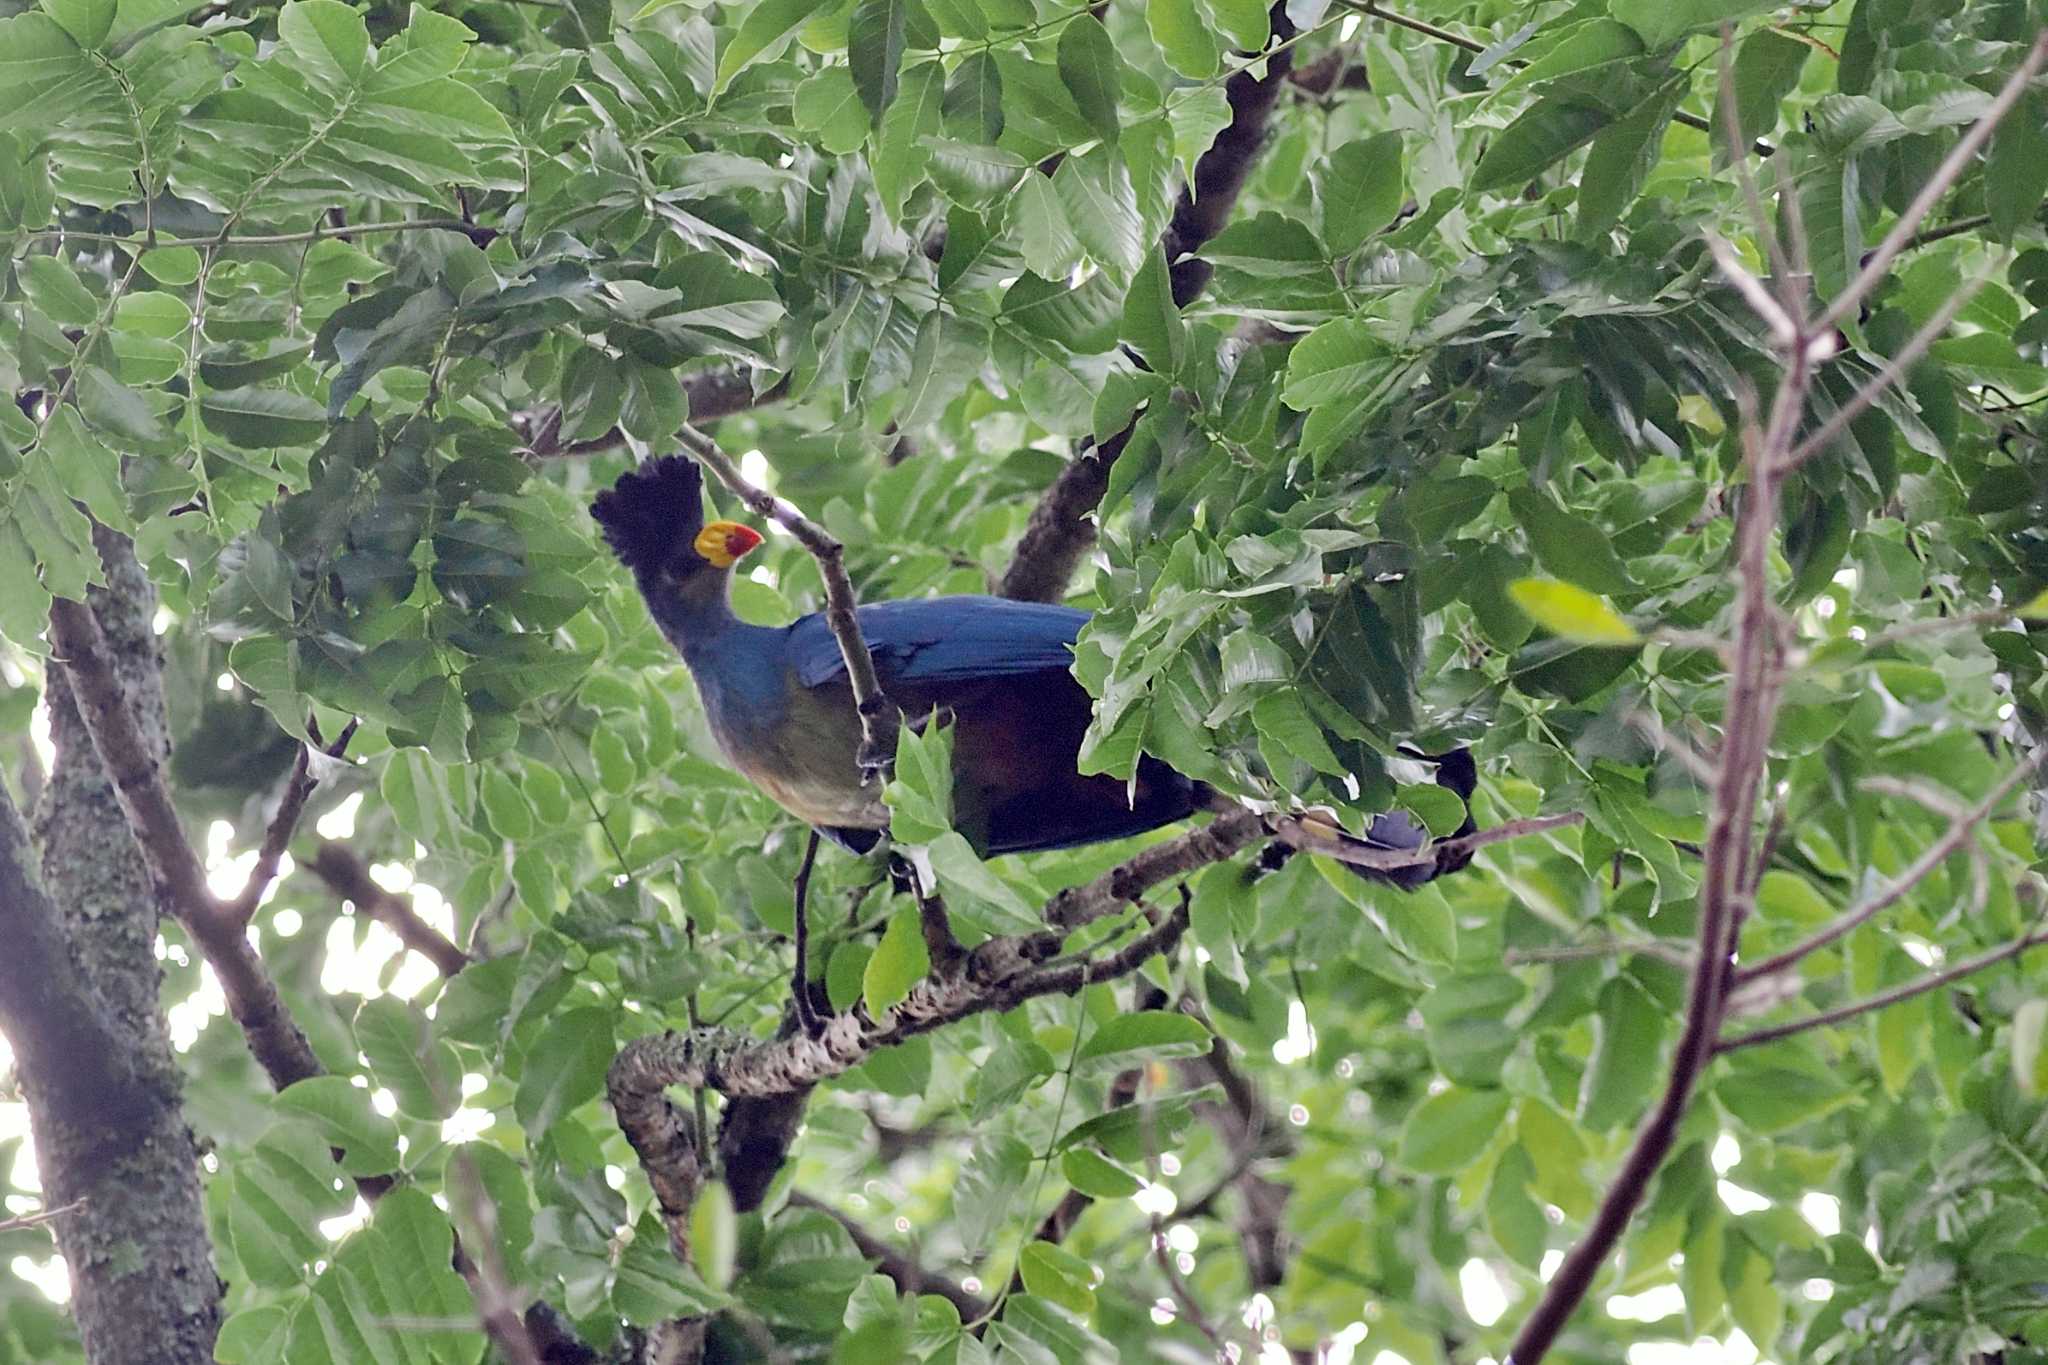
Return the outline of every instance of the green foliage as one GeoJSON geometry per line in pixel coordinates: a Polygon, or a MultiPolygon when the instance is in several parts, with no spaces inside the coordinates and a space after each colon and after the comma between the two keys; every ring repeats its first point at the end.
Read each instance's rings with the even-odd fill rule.
{"type": "MultiPolygon", "coordinates": [[[[1366,79],[1282,91],[1245,192],[1191,262],[1163,250],[1182,182],[1233,119],[1228,80],[1272,55],[1278,11],[1236,0],[897,0],[413,6],[289,0],[199,22],[151,0],[48,0],[0,19],[0,515],[0,726],[27,736],[50,602],[103,581],[90,519],[129,532],[159,594],[182,812],[253,850],[293,741],[364,721],[308,818],[352,816],[350,844],[480,960],[445,982],[301,870],[256,915],[259,949],[331,1075],[271,1096],[169,926],[165,998],[178,1007],[229,1313],[224,1362],[477,1361],[485,1347],[449,1253],[470,1157],[509,1273],[604,1347],[630,1326],[711,1312],[719,1358],[754,1358],[758,1327],[804,1358],[973,1362],[1204,1357],[1151,1248],[1159,1189],[1180,1199],[1189,1293],[1249,1354],[1244,1305],[1264,1293],[1280,1340],[1303,1351],[1364,1320],[1367,1354],[1494,1359],[1606,1188],[1680,1037],[1708,792],[1654,730],[1712,749],[1729,679],[1704,637],[1727,632],[1744,406],[1777,372],[1766,335],[1712,267],[1705,232],[1771,272],[1729,158],[1762,139],[1764,189],[1823,292],[1849,278],[2021,56],[2039,5],[1447,0],[1386,7],[1482,43],[1478,54],[1335,7],[1289,7],[1295,69],[1329,59],[1366,79]],[[620,1040],[706,1018],[769,1037],[782,1019],[800,831],[714,751],[683,671],[584,515],[590,494],[734,392],[777,396],[714,429],[839,539],[864,599],[985,591],[1073,450],[1126,432],[1074,601],[1094,609],[1074,670],[1098,701],[1081,764],[1123,778],[1149,753],[1234,797],[1325,809],[1350,829],[1396,806],[1443,834],[1463,812],[1398,750],[1476,746],[1479,824],[1579,811],[1586,824],[1484,849],[1474,870],[1405,895],[1306,857],[1264,876],[1217,866],[1193,881],[1191,942],[1138,978],[968,1019],[878,1055],[813,1094],[787,1179],[987,1297],[1022,1282],[975,1331],[945,1298],[899,1293],[833,1218],[773,1196],[759,1213],[700,1199],[682,1266],[601,1092],[620,1040]],[[1273,1261],[1246,1250],[1227,1092],[1206,1086],[1215,1046],[1259,1094],[1257,1174],[1288,1193],[1273,1261]],[[1506,1291],[1506,1317],[1475,1319],[1459,1273],[1480,1260],[1506,1291]],[[1096,1202],[1058,1245],[1035,1234],[1070,1190],[1096,1202]],[[1731,26],[1734,136],[1720,123],[1718,33],[1731,26]],[[400,1175],[365,1222],[345,1176],[400,1175]]],[[[1739,945],[1747,962],[1791,947],[1907,866],[2048,722],[2044,114],[2037,90],[1991,141],[1820,372],[1814,424],[1846,402],[1967,279],[1994,272],[1948,336],[1790,481],[1769,575],[1797,633],[1768,775],[1785,823],[1739,945]]],[[[2047,1149],[2039,962],[2024,958],[1907,1003],[1716,1060],[1622,1248],[1566,1339],[1573,1359],[1618,1359],[1638,1342],[1743,1331],[1769,1359],[1889,1362],[2040,1349],[2047,1149]],[[1610,1296],[1655,1294],[1667,1318],[1617,1316],[1610,1296]]],[[[1745,1029],[1851,1003],[2025,934],[2040,916],[2041,829],[2011,804],[1898,904],[1741,1004],[1745,1029]]],[[[887,797],[897,843],[942,894],[963,941],[1036,928],[1045,895],[1103,873],[1134,844],[982,862],[953,825],[949,730],[905,727],[887,797]]],[[[932,970],[917,912],[871,862],[825,850],[810,889],[811,962],[834,1009],[885,1010],[932,970]]],[[[815,564],[778,537],[748,558],[739,610],[777,625],[821,604],[815,564]]],[[[62,1317],[16,1276],[0,1279],[0,1361],[78,1359],[62,1317]]],[[[1130,910],[1062,944],[1067,955],[1126,940],[1130,910]]],[[[0,1250],[41,1263],[48,1236],[17,1228],[0,1250]]]]}

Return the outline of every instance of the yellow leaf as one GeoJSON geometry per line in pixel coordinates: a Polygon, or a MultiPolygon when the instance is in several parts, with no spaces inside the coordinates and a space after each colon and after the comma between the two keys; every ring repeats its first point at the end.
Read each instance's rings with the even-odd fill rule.
{"type": "Polygon", "coordinates": [[[2035,619],[2048,619],[2048,588],[2044,590],[2019,608],[2017,614],[2024,618],[2035,619]]]}
{"type": "Polygon", "coordinates": [[[1528,578],[1511,582],[1508,591],[1518,607],[1535,621],[1560,637],[1592,644],[1615,645],[1638,643],[1641,638],[1637,631],[1599,596],[1561,580],[1528,578]]]}

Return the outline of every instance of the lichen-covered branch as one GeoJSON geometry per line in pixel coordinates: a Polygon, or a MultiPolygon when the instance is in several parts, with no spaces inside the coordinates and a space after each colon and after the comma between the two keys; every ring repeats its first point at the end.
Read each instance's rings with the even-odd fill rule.
{"type": "Polygon", "coordinates": [[[857,620],[857,600],[844,567],[844,546],[820,525],[810,520],[791,504],[744,479],[731,459],[711,440],[687,425],[678,436],[681,443],[755,514],[782,525],[817,561],[826,594],[824,617],[841,650],[862,729],[862,741],[856,760],[865,775],[886,774],[893,756],[900,717],[884,693],[857,620]]]}
{"type": "Polygon", "coordinates": [[[198,856],[185,837],[169,794],[161,758],[146,744],[108,656],[100,624],[88,604],[59,599],[53,604],[50,633],[54,653],[71,685],[79,711],[154,880],[163,904],[183,925],[218,977],[231,1015],[241,1027],[251,1051],[278,1089],[323,1072],[305,1036],[290,1016],[231,905],[213,896],[198,856]]]}

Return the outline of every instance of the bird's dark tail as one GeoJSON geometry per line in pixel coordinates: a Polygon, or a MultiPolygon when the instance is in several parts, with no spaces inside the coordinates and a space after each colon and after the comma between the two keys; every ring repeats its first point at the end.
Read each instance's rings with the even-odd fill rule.
{"type": "Polygon", "coordinates": [[[590,510],[614,553],[629,568],[644,578],[656,577],[689,550],[703,523],[701,475],[696,463],[682,456],[663,456],[624,474],[611,489],[596,496],[590,510]]]}

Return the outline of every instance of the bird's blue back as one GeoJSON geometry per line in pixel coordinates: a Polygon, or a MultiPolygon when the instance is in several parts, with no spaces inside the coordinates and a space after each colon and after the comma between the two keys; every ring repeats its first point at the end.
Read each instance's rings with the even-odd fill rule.
{"type": "MultiPolygon", "coordinates": [[[[859,607],[856,618],[885,683],[938,684],[1051,671],[1064,671],[1072,661],[1072,645],[1091,614],[1078,609],[982,596],[959,596],[885,602],[859,607]]],[[[843,656],[822,614],[812,614],[789,627],[789,656],[801,686],[818,687],[844,674],[843,656]]]]}

